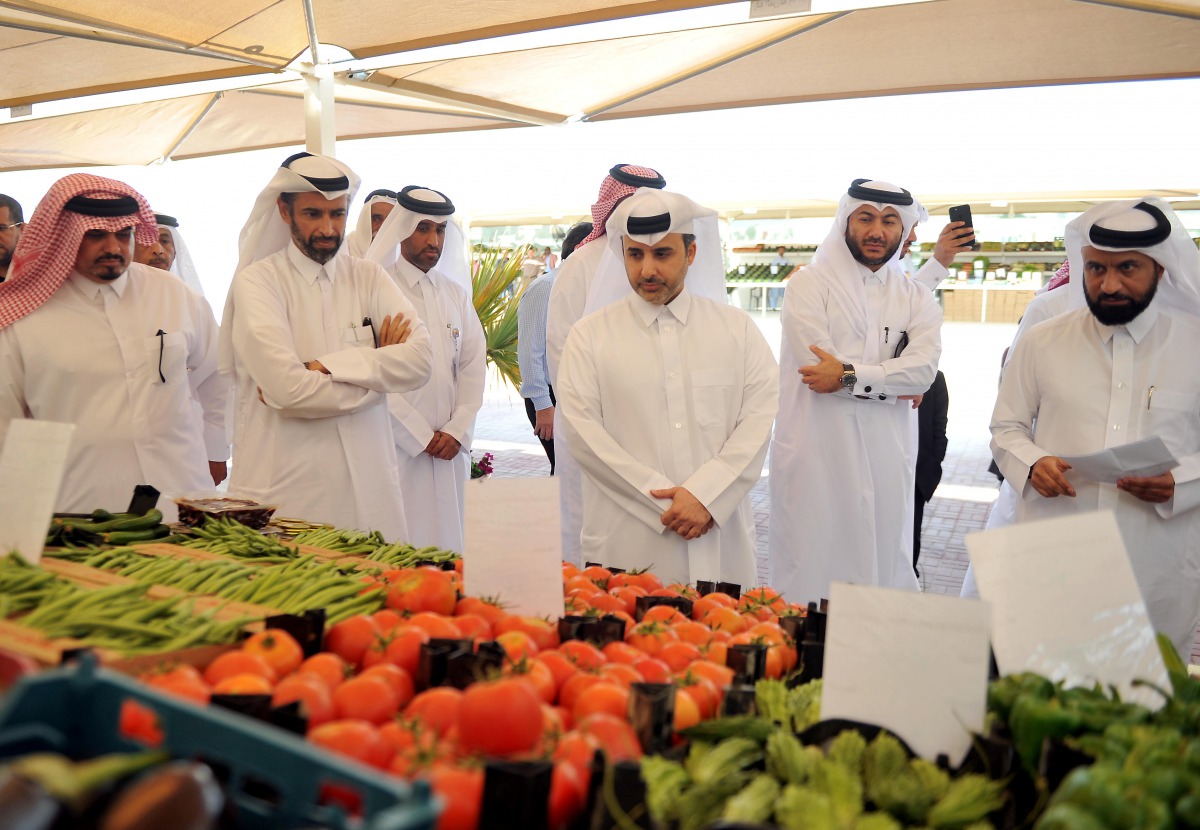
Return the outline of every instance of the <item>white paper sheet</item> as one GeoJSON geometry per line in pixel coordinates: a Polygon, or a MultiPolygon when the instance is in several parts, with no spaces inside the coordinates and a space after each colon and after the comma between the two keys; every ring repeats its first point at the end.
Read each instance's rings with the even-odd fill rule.
{"type": "Polygon", "coordinates": [[[966,542],[981,596],[993,606],[993,646],[999,670],[1005,674],[1029,670],[1072,685],[1115,685],[1123,698],[1157,708],[1164,701],[1156,692],[1132,686],[1133,679],[1147,680],[1165,689],[1168,680],[1151,624],[1113,513],[1106,511],[1026,523],[967,535],[966,542]]]}
{"type": "Polygon", "coordinates": [[[1172,454],[1158,435],[1135,442],[1081,456],[1061,456],[1072,468],[1067,474],[1068,478],[1079,477],[1089,481],[1105,483],[1114,483],[1123,477],[1153,477],[1179,466],[1179,462],[1172,454]]]}
{"type": "Polygon", "coordinates": [[[907,742],[921,756],[933,761],[942,752],[957,765],[969,750],[972,732],[983,732],[986,703],[990,609],[986,603],[944,596],[835,582],[831,590],[823,672],[821,719],[844,718],[881,725],[907,742]]]}
{"type": "Polygon", "coordinates": [[[75,426],[71,424],[25,419],[18,419],[11,422],[7,431],[4,447],[0,450],[0,556],[6,555],[10,550],[17,550],[30,562],[37,563],[40,559],[64,473],[66,460],[75,426]]]}
{"type": "Polygon", "coordinates": [[[555,477],[540,478],[478,479],[468,482],[466,489],[466,523],[464,565],[464,592],[472,596],[498,596],[510,613],[531,616],[547,616],[556,621],[564,613],[558,481],[555,477]]]}

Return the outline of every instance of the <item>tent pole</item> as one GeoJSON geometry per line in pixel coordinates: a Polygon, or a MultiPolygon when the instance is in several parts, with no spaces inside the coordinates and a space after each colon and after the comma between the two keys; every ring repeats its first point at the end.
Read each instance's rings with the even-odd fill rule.
{"type": "Polygon", "coordinates": [[[316,154],[334,155],[336,132],[335,123],[333,68],[319,59],[319,45],[312,0],[303,0],[303,4],[312,64],[310,71],[304,71],[305,87],[305,118],[306,148],[308,152],[316,154]]]}

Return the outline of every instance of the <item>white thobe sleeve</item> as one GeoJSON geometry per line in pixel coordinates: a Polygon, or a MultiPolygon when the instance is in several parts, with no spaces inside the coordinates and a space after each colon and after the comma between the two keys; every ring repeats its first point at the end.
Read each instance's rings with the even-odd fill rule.
{"type": "Polygon", "coordinates": [[[401,313],[410,324],[410,332],[405,343],[371,349],[352,347],[322,356],[317,359],[329,370],[333,382],[353,385],[380,392],[401,392],[420,388],[428,381],[432,370],[432,351],[428,329],[412,304],[403,294],[390,277],[380,266],[359,260],[356,264],[357,268],[372,267],[376,272],[369,298],[372,319],[382,322],[388,316],[394,317],[401,313]]]}
{"type": "Polygon", "coordinates": [[[997,464],[1005,478],[1020,494],[1028,482],[1031,467],[1041,458],[1052,454],[1033,443],[1033,425],[1040,407],[1040,393],[1037,380],[1035,361],[1035,350],[1026,339],[1013,348],[998,394],[990,426],[992,434],[991,449],[997,464]]]}
{"type": "Polygon", "coordinates": [[[8,428],[13,420],[31,417],[26,407],[24,393],[24,363],[17,346],[17,339],[10,325],[5,329],[0,329],[0,448],[3,447],[8,428]]]}
{"type": "Polygon", "coordinates": [[[196,336],[188,356],[188,375],[193,395],[200,403],[203,416],[204,438],[207,460],[221,462],[230,459],[225,422],[226,407],[230,384],[229,377],[220,373],[217,366],[218,328],[211,308],[204,296],[189,292],[189,310],[196,336]]]}
{"type": "Polygon", "coordinates": [[[930,256],[915,273],[912,278],[916,282],[928,288],[931,292],[936,290],[941,283],[949,274],[949,270],[934,258],[930,256]]]}
{"type": "Polygon", "coordinates": [[[567,339],[562,358],[561,392],[557,395],[572,454],[596,486],[632,517],[640,521],[654,532],[661,533],[667,529],[660,519],[669,503],[651,497],[648,491],[676,486],[665,475],[643,463],[623,448],[605,429],[598,376],[591,342],[574,329],[567,339]]]}
{"type": "Polygon", "coordinates": [[[1180,465],[1171,471],[1175,482],[1173,498],[1164,503],[1156,505],[1156,512],[1165,519],[1180,515],[1200,506],[1200,452],[1180,457],[1180,465]]]}
{"type": "Polygon", "coordinates": [[[546,326],[546,356],[550,377],[550,385],[557,390],[559,383],[559,369],[568,336],[574,323],[581,319],[586,305],[586,293],[582,288],[583,273],[576,270],[567,270],[565,263],[564,268],[555,279],[551,290],[548,307],[546,326]]]}
{"type": "Polygon", "coordinates": [[[449,420],[441,427],[442,431],[452,436],[460,443],[462,452],[470,453],[477,414],[482,406],[486,372],[486,344],[484,332],[470,297],[464,292],[458,295],[461,299],[462,341],[459,351],[455,403],[449,420]]]}
{"type": "Polygon", "coordinates": [[[747,316],[747,328],[743,341],[744,385],[742,392],[742,404],[733,430],[719,452],[699,467],[682,485],[705,506],[718,526],[722,526],[760,478],[771,435],[773,422],[778,411],[779,385],[778,366],[767,342],[747,316]]]}
{"type": "Polygon", "coordinates": [[[909,343],[900,356],[886,359],[879,365],[854,365],[858,381],[853,390],[846,394],[865,395],[886,395],[886,402],[894,402],[898,395],[921,395],[928,391],[935,378],[941,351],[940,333],[943,313],[931,293],[918,289],[910,298],[910,317],[907,330],[909,343]]]}

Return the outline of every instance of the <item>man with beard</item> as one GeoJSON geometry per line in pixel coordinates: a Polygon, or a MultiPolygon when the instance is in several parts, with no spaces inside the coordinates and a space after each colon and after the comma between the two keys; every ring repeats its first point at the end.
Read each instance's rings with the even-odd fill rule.
{"type": "Polygon", "coordinates": [[[725,302],[693,294],[693,277],[721,267],[715,212],[675,193],[642,187],[613,211],[604,236],[609,253],[621,259],[628,289],[624,296],[574,324],[561,360],[559,403],[573,454],[584,472],[583,557],[628,569],[651,567],[665,582],[728,581],[751,587],[756,584],[755,525],[748,494],[760,476],[778,400],[777,369],[771,350],[749,315],[725,302]]]}
{"type": "Polygon", "coordinates": [[[133,261],[174,274],[196,292],[203,295],[203,288],[198,278],[198,274],[186,245],[179,230],[179,222],[175,217],[163,214],[155,213],[158,232],[155,242],[148,245],[135,245],[133,261]]]}
{"type": "Polygon", "coordinates": [[[770,458],[771,522],[768,541],[773,584],[792,602],[803,603],[827,597],[833,580],[917,590],[912,563],[915,460],[917,442],[913,405],[933,383],[940,354],[941,311],[928,288],[905,277],[898,263],[898,251],[922,212],[909,191],[884,182],[857,179],[841,199],[833,227],[810,264],[791,278],[785,297],[782,318],[780,406],[770,458]]]}
{"type": "Polygon", "coordinates": [[[338,253],[342,246],[347,207],[359,183],[353,171],[330,157],[300,153],[287,159],[260,195],[240,236],[239,267],[230,289],[221,332],[221,371],[233,374],[237,396],[234,429],[235,460],[231,476],[231,491],[279,506],[278,513],[363,530],[378,530],[391,542],[407,538],[397,465],[388,418],[387,394],[421,387],[430,376],[431,354],[428,331],[386,272],[378,264],[338,253]]]}
{"type": "Polygon", "coordinates": [[[5,194],[0,194],[0,283],[3,283],[8,276],[13,253],[20,238],[23,225],[23,212],[19,203],[11,197],[5,194]]]}
{"type": "Polygon", "coordinates": [[[1190,236],[1168,204],[1156,198],[1100,203],[1069,224],[1065,235],[1071,278],[1067,285],[1074,309],[1035,326],[1016,343],[1002,382],[992,420],[992,451],[1006,479],[1021,493],[1016,515],[1017,522],[1097,510],[1113,510],[1151,619],[1157,630],[1169,636],[1182,653],[1189,653],[1200,614],[1200,464],[1200,377],[1192,367],[1200,340],[1200,262],[1190,236]],[[1159,435],[1181,465],[1158,476],[1127,476],[1112,484],[1082,480],[1061,457],[1087,454],[1159,435]]]}
{"type": "MultiPolygon", "coordinates": [[[[168,496],[209,489],[224,479],[228,452],[224,423],[228,383],[216,372],[218,335],[215,319],[206,301],[175,279],[164,279],[157,271],[130,261],[133,242],[147,244],[156,234],[154,216],[142,196],[126,184],[94,175],[72,174],[58,181],[40,202],[12,259],[12,279],[0,286],[0,445],[11,421],[22,417],[75,424],[65,476],[56,507],[60,511],[125,510],[134,486],[147,482],[168,496]]],[[[174,504],[165,498],[159,507],[173,521],[174,504]]]]}
{"type": "Polygon", "coordinates": [[[359,214],[355,229],[346,235],[346,248],[352,256],[365,257],[372,242],[397,203],[397,193],[383,188],[374,190],[367,196],[359,214]]]}
{"type": "Polygon", "coordinates": [[[473,305],[465,235],[455,217],[455,206],[443,193],[427,188],[409,185],[399,192],[396,206],[374,239],[366,258],[383,265],[430,332],[433,368],[429,382],[418,389],[388,396],[410,542],[418,548],[433,545],[460,553],[464,551],[465,517],[465,485],[470,476],[470,455],[476,417],[482,404],[485,379],[485,335],[473,305]]]}

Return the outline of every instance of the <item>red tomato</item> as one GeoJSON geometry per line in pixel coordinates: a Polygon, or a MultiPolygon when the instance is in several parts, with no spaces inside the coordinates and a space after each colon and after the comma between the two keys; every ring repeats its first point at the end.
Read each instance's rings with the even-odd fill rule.
{"type": "Polygon", "coordinates": [[[611,571],[601,566],[595,565],[584,568],[581,572],[582,576],[596,583],[606,583],[613,575],[611,571]]]}
{"type": "Polygon", "coordinates": [[[324,643],[326,649],[336,654],[353,667],[360,665],[366,652],[376,641],[381,632],[379,625],[372,617],[365,615],[356,615],[333,625],[326,633],[324,643]]]}
{"type": "Polygon", "coordinates": [[[527,660],[516,666],[507,667],[505,673],[514,677],[519,677],[529,681],[538,695],[540,701],[546,704],[553,704],[557,696],[557,686],[553,674],[548,666],[535,658],[531,660],[527,660]]]}
{"type": "Polygon", "coordinates": [[[656,656],[667,643],[678,640],[677,636],[672,629],[660,623],[654,622],[644,622],[637,625],[626,637],[626,642],[635,648],[650,656],[656,656]]]}
{"type": "Polygon", "coordinates": [[[700,722],[701,718],[699,708],[693,698],[682,690],[677,689],[675,693],[675,705],[673,727],[677,733],[700,722]]]}
{"type": "Polygon", "coordinates": [[[609,662],[615,662],[633,664],[647,656],[644,652],[625,642],[621,641],[614,641],[604,646],[602,652],[609,662]]]}
{"type": "Polygon", "coordinates": [[[367,721],[359,720],[334,720],[310,730],[307,737],[311,743],[339,754],[379,768],[386,768],[391,759],[392,749],[381,736],[377,727],[367,721]]]}
{"type": "Polygon", "coordinates": [[[398,626],[404,623],[405,619],[402,615],[389,608],[384,608],[369,615],[375,621],[381,632],[386,634],[398,626]]]}
{"type": "Polygon", "coordinates": [[[538,651],[556,647],[560,644],[556,625],[546,620],[534,617],[520,616],[510,616],[495,625],[496,635],[501,635],[510,631],[521,631],[528,635],[536,645],[538,651]]]}
{"type": "Polygon", "coordinates": [[[548,805],[548,822],[549,830],[566,830],[583,811],[586,804],[587,792],[586,780],[580,770],[570,763],[555,764],[552,774],[548,805]]]}
{"type": "Polygon", "coordinates": [[[258,674],[274,684],[278,677],[277,673],[263,657],[257,654],[236,650],[222,654],[212,661],[204,671],[204,680],[211,686],[215,686],[227,678],[241,674],[258,674]]]}
{"type": "Polygon", "coordinates": [[[436,830],[478,830],[484,784],[484,771],[480,768],[473,769],[445,764],[434,766],[430,776],[430,782],[433,792],[443,800],[444,808],[437,821],[436,830]]]}
{"type": "Polygon", "coordinates": [[[130,698],[123,701],[120,709],[118,730],[121,737],[140,743],[151,748],[157,748],[161,746],[165,736],[158,722],[158,717],[156,711],[130,698]]]}
{"type": "Polygon", "coordinates": [[[582,691],[593,684],[601,681],[600,675],[596,674],[580,672],[568,679],[559,691],[559,705],[571,710],[582,691]]]}
{"type": "Polygon", "coordinates": [[[621,610],[630,615],[634,614],[636,607],[636,601],[639,596],[645,596],[646,592],[642,588],[631,585],[625,585],[614,588],[610,588],[610,595],[620,600],[622,604],[621,610]]]}
{"type": "Polygon", "coordinates": [[[625,600],[607,593],[600,593],[588,599],[592,608],[605,613],[626,612],[627,610],[625,600]]]}
{"type": "Polygon", "coordinates": [[[684,675],[679,681],[679,690],[690,697],[697,704],[700,719],[708,719],[717,716],[722,697],[721,693],[713,682],[707,678],[696,675],[684,675]]]}
{"type": "Polygon", "coordinates": [[[572,729],[560,737],[551,755],[552,759],[556,762],[564,762],[573,765],[585,776],[589,773],[595,751],[601,748],[600,740],[576,729],[572,729]]]}
{"type": "Polygon", "coordinates": [[[605,654],[593,644],[580,640],[569,640],[559,646],[558,651],[569,659],[578,668],[585,671],[597,669],[606,662],[605,654]]]}
{"type": "Polygon", "coordinates": [[[673,629],[681,641],[690,643],[702,649],[708,645],[713,639],[713,632],[709,627],[701,623],[693,621],[688,621],[674,625],[673,629]]]}
{"type": "Polygon", "coordinates": [[[464,692],[458,715],[459,742],[464,749],[490,755],[508,755],[530,749],[536,744],[542,732],[542,717],[541,702],[532,684],[522,678],[513,677],[475,683],[464,692]]]}
{"type": "Polygon", "coordinates": [[[722,630],[735,634],[739,633],[749,627],[748,621],[732,607],[714,607],[709,610],[700,618],[701,622],[707,625],[715,631],[722,630]]]}
{"type": "Polygon", "coordinates": [[[599,675],[606,681],[616,683],[625,688],[636,682],[644,682],[645,678],[633,665],[617,663],[603,666],[599,671],[599,675]]]}
{"type": "Polygon", "coordinates": [[[457,723],[458,711],[463,695],[463,691],[450,687],[435,687],[422,692],[413,697],[403,712],[406,717],[415,719],[426,727],[443,736],[457,723]]]}
{"type": "Polygon", "coordinates": [[[580,571],[579,567],[570,562],[564,561],[562,564],[562,575],[564,582],[571,578],[579,575],[580,571]]]}
{"type": "Polygon", "coordinates": [[[463,597],[458,602],[455,609],[455,616],[470,614],[478,616],[488,621],[491,626],[495,626],[508,615],[498,600],[488,598],[472,597],[463,597]]]}
{"type": "Polygon", "coordinates": [[[228,676],[212,687],[212,694],[217,695],[270,695],[273,691],[273,682],[258,674],[245,673],[228,676]]]}
{"type": "Polygon", "coordinates": [[[680,611],[672,606],[666,605],[659,605],[650,607],[643,616],[641,623],[654,622],[658,622],[668,625],[673,625],[687,621],[687,617],[683,615],[680,611]]]}
{"type": "Polygon", "coordinates": [[[331,691],[323,679],[313,674],[298,673],[283,679],[275,688],[272,696],[271,707],[279,707],[295,702],[300,702],[300,714],[308,719],[310,729],[335,719],[335,710],[331,691]]]}
{"type": "Polygon", "coordinates": [[[448,616],[454,613],[458,598],[455,588],[449,577],[439,570],[419,568],[404,571],[389,587],[387,595],[387,606],[397,611],[422,612],[430,612],[448,616]]]}
{"type": "Polygon", "coordinates": [[[673,673],[684,669],[692,662],[702,656],[701,650],[693,644],[684,642],[672,642],[664,645],[657,654],[657,658],[667,664],[673,673]]]}
{"type": "Polygon", "coordinates": [[[641,674],[645,682],[654,683],[662,683],[671,682],[671,668],[660,659],[646,656],[632,666],[641,674]]]}
{"type": "Polygon", "coordinates": [[[454,624],[450,617],[430,612],[417,612],[407,619],[408,625],[423,629],[431,637],[436,638],[459,639],[461,635],[458,628],[454,624]]]}
{"type": "Polygon", "coordinates": [[[316,676],[323,680],[329,689],[335,688],[347,679],[352,672],[351,668],[341,657],[331,652],[325,651],[313,655],[305,660],[298,669],[298,673],[316,676]]]}
{"type": "Polygon", "coordinates": [[[402,626],[394,630],[384,649],[383,661],[398,666],[407,672],[410,677],[416,677],[418,672],[421,647],[431,639],[430,635],[424,629],[414,626],[402,626]]]}
{"type": "Polygon", "coordinates": [[[202,678],[176,673],[168,673],[150,678],[144,682],[158,690],[203,705],[208,705],[212,691],[202,678]]]}
{"type": "Polygon", "coordinates": [[[415,693],[414,682],[411,675],[405,669],[391,663],[384,663],[368,668],[361,673],[360,677],[378,676],[386,681],[396,695],[398,707],[402,708],[411,700],[415,693]]]}
{"type": "Polygon", "coordinates": [[[718,607],[733,607],[737,604],[737,600],[723,593],[716,592],[709,594],[694,601],[692,609],[692,618],[695,620],[702,620],[705,614],[712,609],[718,607]]]}
{"type": "Polygon", "coordinates": [[[641,757],[643,753],[640,744],[632,727],[627,720],[608,714],[601,713],[592,715],[577,724],[576,729],[596,740],[611,761],[626,760],[635,760],[641,757]]]}
{"type": "Polygon", "coordinates": [[[602,681],[589,686],[581,692],[571,708],[572,716],[577,723],[593,714],[606,713],[621,718],[627,718],[629,695],[628,688],[617,683],[606,681],[602,681]]]}
{"type": "Polygon", "coordinates": [[[381,724],[393,718],[399,710],[398,698],[388,681],[378,676],[359,676],[345,682],[332,692],[337,718],[342,719],[364,720],[374,724],[381,724]]]}
{"type": "Polygon", "coordinates": [[[573,661],[559,649],[540,652],[534,656],[533,660],[545,664],[550,671],[555,681],[556,698],[562,687],[569,678],[578,672],[578,669],[573,661]]]}
{"type": "Polygon", "coordinates": [[[670,595],[681,596],[689,599],[696,600],[700,598],[698,591],[692,586],[679,583],[673,583],[659,590],[666,592],[662,594],[655,592],[655,595],[670,595]]]}
{"type": "Polygon", "coordinates": [[[532,637],[523,631],[511,630],[498,635],[495,640],[504,648],[509,662],[516,664],[533,657],[539,650],[532,637]]]}
{"type": "Polygon", "coordinates": [[[711,681],[723,696],[723,689],[731,684],[735,675],[735,671],[724,664],[719,664],[706,659],[701,659],[692,663],[683,674],[684,678],[689,674],[699,677],[703,677],[711,681]]]}
{"type": "Polygon", "coordinates": [[[458,629],[462,637],[477,640],[490,640],[494,637],[492,624],[482,617],[475,614],[460,614],[452,617],[452,622],[458,629]]]}
{"type": "Polygon", "coordinates": [[[277,677],[283,677],[295,671],[304,660],[303,650],[297,641],[288,633],[281,629],[265,629],[252,635],[242,646],[243,651],[261,656],[275,671],[277,677]]]}

